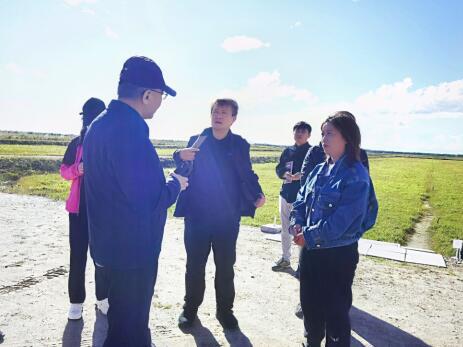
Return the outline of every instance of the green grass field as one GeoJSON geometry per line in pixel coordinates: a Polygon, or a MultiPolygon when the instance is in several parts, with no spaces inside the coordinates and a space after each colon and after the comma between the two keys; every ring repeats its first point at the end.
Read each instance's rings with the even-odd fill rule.
{"type": "Polygon", "coordinates": [[[63,156],[65,152],[66,148],[65,146],[53,145],[35,145],[13,144],[0,144],[0,155],[17,156],[63,156]]]}
{"type": "MultiPolygon", "coordinates": [[[[365,235],[368,238],[405,244],[414,225],[421,215],[423,199],[428,199],[435,217],[431,226],[432,246],[434,250],[448,255],[452,253],[450,241],[454,238],[463,238],[463,160],[439,160],[444,156],[430,156],[436,159],[426,159],[422,156],[412,158],[396,157],[397,153],[384,153],[371,153],[371,172],[380,205],[379,217],[376,226],[365,235]]],[[[60,178],[58,174],[48,174],[59,166],[59,157],[63,156],[66,149],[65,145],[74,135],[46,134],[0,131],[0,154],[1,158],[0,171],[0,183],[8,181],[4,189],[17,193],[39,195],[64,200],[68,192],[69,184],[60,178]],[[26,157],[57,156],[58,161],[42,158],[25,158],[26,157]]],[[[274,173],[274,163],[253,165],[258,174],[267,197],[267,204],[257,212],[255,219],[244,218],[243,223],[256,226],[272,222],[275,216],[279,223],[278,206],[278,195],[281,183],[274,173]]],[[[255,162],[277,160],[282,150],[279,146],[257,144],[251,147],[251,156],[255,162]]],[[[154,140],[160,157],[170,158],[174,150],[185,145],[183,141],[154,140]]],[[[460,156],[451,159],[462,159],[460,156]]]]}
{"type": "Polygon", "coordinates": [[[435,217],[431,226],[432,244],[432,248],[437,251],[449,255],[453,253],[450,241],[453,239],[463,239],[463,162],[456,163],[453,161],[441,161],[434,165],[429,173],[430,181],[428,188],[430,197],[430,201],[435,217]]]}
{"type": "MultiPolygon", "coordinates": [[[[423,212],[423,200],[428,197],[434,216],[432,227],[432,247],[436,252],[448,255],[452,254],[451,240],[456,238],[463,239],[463,161],[408,158],[371,158],[371,173],[379,203],[379,213],[377,222],[374,228],[367,232],[364,237],[377,240],[406,244],[407,240],[414,225],[423,212]]],[[[274,175],[274,164],[258,164],[254,166],[264,188],[268,200],[266,205],[256,213],[255,219],[244,218],[243,223],[256,226],[273,221],[274,216],[278,216],[278,194],[281,182],[274,175]]]]}
{"type": "MultiPolygon", "coordinates": [[[[379,215],[376,226],[365,235],[366,238],[405,244],[411,229],[422,213],[423,199],[428,198],[435,216],[432,226],[432,247],[435,251],[448,255],[452,254],[451,242],[453,238],[463,238],[463,162],[459,161],[407,158],[371,158],[371,172],[380,206],[379,215]]],[[[258,210],[254,219],[245,218],[241,221],[245,224],[256,226],[273,222],[275,216],[279,223],[278,206],[278,196],[281,182],[276,176],[274,170],[275,164],[255,164],[254,168],[259,177],[267,199],[266,205],[258,210]]],[[[22,177],[17,182],[9,191],[17,193],[46,196],[56,199],[65,199],[68,192],[69,183],[62,180],[58,174],[42,174],[22,177]]]]}
{"type": "Polygon", "coordinates": [[[57,200],[65,200],[69,194],[70,182],[63,179],[58,173],[55,174],[40,174],[21,177],[14,186],[7,190],[12,193],[34,195],[48,197],[57,200]]]}
{"type": "MultiPolygon", "coordinates": [[[[14,144],[0,144],[0,155],[7,156],[63,156],[67,146],[51,145],[36,145],[14,144]]],[[[281,151],[273,147],[265,148],[262,146],[257,146],[255,149],[251,147],[251,157],[256,158],[260,157],[279,158],[281,151]]],[[[169,146],[164,148],[162,144],[156,147],[157,154],[161,157],[171,157],[176,148],[169,146]]]]}

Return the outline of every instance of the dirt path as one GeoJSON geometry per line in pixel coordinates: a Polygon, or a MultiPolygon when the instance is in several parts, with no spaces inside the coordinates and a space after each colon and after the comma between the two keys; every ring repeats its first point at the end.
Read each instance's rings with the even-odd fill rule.
{"type": "MultiPolygon", "coordinates": [[[[89,265],[87,275],[87,296],[83,321],[68,323],[66,316],[68,306],[67,291],[68,244],[67,235],[67,217],[62,203],[36,197],[0,194],[0,330],[5,336],[2,346],[100,346],[106,331],[106,318],[94,312],[93,271],[89,265]]],[[[206,297],[199,313],[200,323],[189,333],[185,334],[176,327],[176,320],[182,306],[185,257],[182,232],[182,220],[168,220],[160,261],[159,273],[152,305],[150,325],[155,346],[299,346],[302,339],[302,321],[296,318],[293,312],[298,300],[298,282],[287,273],[275,273],[271,271],[272,262],[280,255],[280,244],[268,240],[255,228],[242,227],[238,243],[238,257],[236,267],[236,299],[235,312],[240,322],[241,331],[233,333],[224,332],[214,316],[215,306],[213,283],[213,263],[208,264],[206,297]]],[[[353,346],[369,345],[380,346],[463,346],[463,333],[461,327],[463,316],[463,268],[440,269],[361,257],[354,286],[354,307],[352,311],[353,346]]]]}
{"type": "Polygon", "coordinates": [[[418,223],[415,224],[414,228],[414,232],[411,236],[407,244],[408,248],[409,247],[424,249],[431,249],[431,242],[430,235],[429,231],[434,217],[432,213],[432,210],[428,200],[423,201],[423,211],[424,209],[423,215],[420,219],[418,223]]]}

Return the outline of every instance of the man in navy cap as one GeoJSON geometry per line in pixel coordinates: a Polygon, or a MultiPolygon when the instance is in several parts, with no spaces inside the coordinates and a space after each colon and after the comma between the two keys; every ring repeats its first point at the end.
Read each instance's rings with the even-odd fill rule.
{"type": "Polygon", "coordinates": [[[84,145],[84,160],[86,167],[86,191],[90,240],[90,250],[96,264],[105,268],[108,278],[109,294],[108,331],[104,347],[129,346],[138,347],[151,346],[151,339],[149,327],[149,314],[157,273],[158,260],[168,208],[175,202],[179,192],[187,187],[187,178],[174,173],[166,180],[157,154],[149,138],[149,129],[144,119],[151,119],[167,95],[175,96],[176,92],[165,83],[161,69],[154,61],[148,58],[136,56],[130,58],[124,63],[120,76],[118,91],[118,99],[111,101],[107,109],[92,124],[85,138],[84,145]]]}

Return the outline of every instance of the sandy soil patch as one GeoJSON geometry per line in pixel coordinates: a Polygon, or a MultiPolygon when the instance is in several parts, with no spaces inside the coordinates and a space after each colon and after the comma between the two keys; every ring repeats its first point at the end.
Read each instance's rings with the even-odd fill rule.
{"type": "MultiPolygon", "coordinates": [[[[37,197],[12,195],[0,193],[0,329],[5,336],[2,346],[99,346],[104,338],[106,326],[106,318],[94,310],[93,268],[88,265],[87,278],[87,298],[82,322],[68,322],[66,316],[68,307],[67,286],[68,256],[68,222],[63,203],[37,197]]],[[[187,334],[179,330],[176,323],[183,303],[185,254],[183,243],[183,224],[181,220],[172,219],[167,222],[159,268],[159,273],[152,305],[150,325],[154,343],[158,346],[298,346],[303,339],[302,322],[293,313],[298,300],[298,282],[288,273],[271,272],[271,265],[280,256],[280,244],[265,239],[259,229],[243,226],[240,233],[236,269],[236,292],[235,313],[240,322],[241,332],[225,333],[215,318],[215,302],[213,282],[214,268],[211,256],[208,266],[206,297],[199,313],[200,323],[187,334]]],[[[354,307],[352,311],[352,345],[397,346],[463,346],[463,267],[436,268],[361,257],[354,285],[354,307]]],[[[297,263],[297,253],[294,247],[293,264],[297,263]]]]}

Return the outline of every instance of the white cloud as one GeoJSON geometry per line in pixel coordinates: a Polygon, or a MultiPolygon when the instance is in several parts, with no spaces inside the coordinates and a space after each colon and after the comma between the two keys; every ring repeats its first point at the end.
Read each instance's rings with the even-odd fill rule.
{"type": "Polygon", "coordinates": [[[112,39],[118,39],[119,37],[119,35],[115,32],[113,31],[111,27],[107,26],[105,28],[105,32],[106,36],[112,39]]]}
{"type": "Polygon", "coordinates": [[[11,74],[17,77],[23,76],[24,77],[43,78],[47,76],[46,72],[40,69],[34,68],[25,67],[13,62],[5,64],[3,70],[10,74],[11,74]]]}
{"type": "Polygon", "coordinates": [[[219,96],[231,96],[248,104],[258,104],[270,102],[276,99],[289,98],[295,101],[301,101],[309,104],[314,103],[316,99],[311,92],[305,89],[301,89],[294,86],[282,83],[279,71],[274,71],[272,72],[262,72],[249,79],[244,87],[238,90],[225,90],[219,93],[219,96]]]}
{"type": "Polygon", "coordinates": [[[4,66],[5,70],[13,74],[18,75],[23,75],[25,72],[24,68],[19,65],[15,63],[9,63],[4,66]]]}
{"type": "Polygon", "coordinates": [[[89,4],[94,3],[97,1],[95,0],[64,0],[65,3],[71,6],[78,6],[82,4],[89,4]]]}
{"type": "Polygon", "coordinates": [[[235,90],[225,90],[216,95],[220,97],[232,97],[237,99],[241,108],[239,120],[235,126],[237,132],[242,134],[252,142],[282,144],[291,142],[291,126],[299,120],[306,120],[313,126],[312,142],[316,143],[320,139],[319,126],[328,115],[340,110],[349,110],[355,115],[362,130],[362,141],[364,148],[403,151],[415,151],[445,153],[463,153],[463,79],[414,89],[412,79],[408,77],[394,83],[382,85],[351,100],[326,103],[318,101],[317,97],[308,90],[283,83],[279,71],[262,72],[249,79],[243,87],[235,90]],[[300,104],[294,103],[301,100],[300,104]]]}
{"type": "Polygon", "coordinates": [[[418,116],[426,118],[456,118],[463,117],[463,80],[458,80],[450,82],[444,82],[415,90],[411,90],[413,83],[411,78],[407,77],[401,81],[388,85],[384,85],[357,98],[351,106],[366,114],[386,114],[398,116],[404,119],[410,118],[414,118],[418,116]]]}
{"type": "Polygon", "coordinates": [[[270,43],[265,43],[257,38],[245,36],[236,36],[230,37],[225,39],[222,44],[221,47],[225,50],[230,53],[235,53],[237,52],[258,49],[265,47],[270,47],[270,43]]]}
{"type": "Polygon", "coordinates": [[[290,28],[292,29],[297,28],[302,26],[302,22],[298,21],[297,21],[291,25],[290,28]]]}
{"type": "Polygon", "coordinates": [[[81,12],[89,15],[94,16],[95,16],[96,12],[93,10],[89,8],[84,8],[80,11],[83,11],[81,12]]]}

